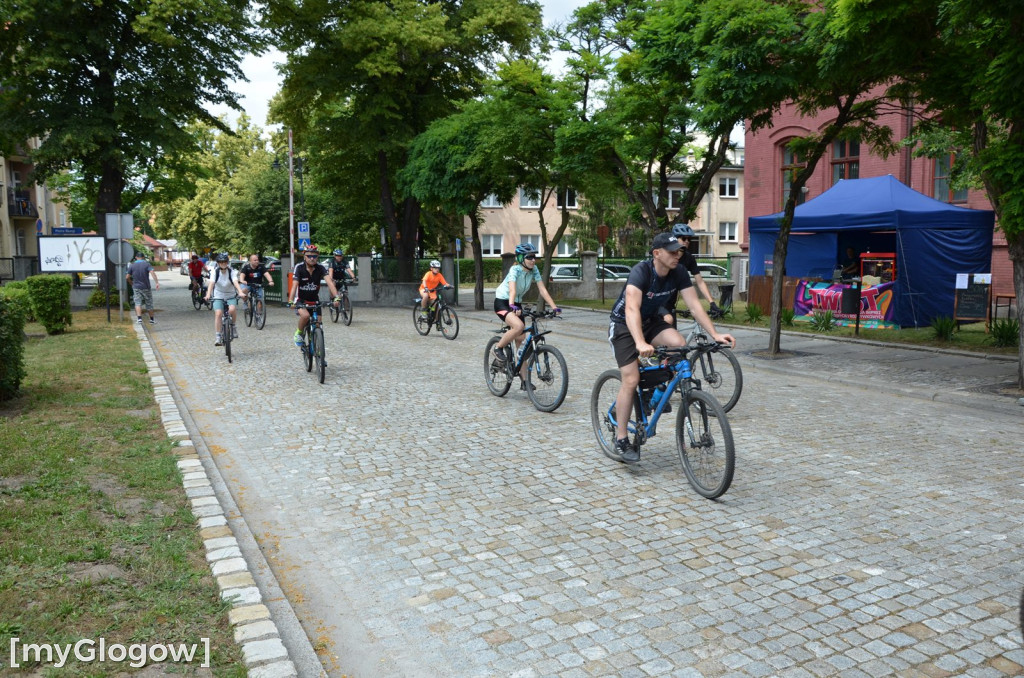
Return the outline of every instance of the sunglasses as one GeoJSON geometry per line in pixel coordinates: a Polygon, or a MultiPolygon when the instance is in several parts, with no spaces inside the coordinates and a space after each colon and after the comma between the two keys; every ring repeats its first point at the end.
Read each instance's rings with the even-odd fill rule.
{"type": "Polygon", "coordinates": [[[537,256],[533,255],[526,255],[524,258],[524,259],[529,260],[535,260],[537,256]]]}
{"type": "Polygon", "coordinates": [[[319,255],[313,254],[306,254],[305,257],[307,258],[314,259],[318,259],[319,257],[319,255]]]}

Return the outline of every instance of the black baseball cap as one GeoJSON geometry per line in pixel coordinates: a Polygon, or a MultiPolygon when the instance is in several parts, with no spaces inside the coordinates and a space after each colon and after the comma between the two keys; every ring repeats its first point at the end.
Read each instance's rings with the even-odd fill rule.
{"type": "Polygon", "coordinates": [[[651,249],[664,249],[670,252],[678,251],[683,245],[677,238],[677,237],[667,232],[657,234],[653,241],[651,249]]]}

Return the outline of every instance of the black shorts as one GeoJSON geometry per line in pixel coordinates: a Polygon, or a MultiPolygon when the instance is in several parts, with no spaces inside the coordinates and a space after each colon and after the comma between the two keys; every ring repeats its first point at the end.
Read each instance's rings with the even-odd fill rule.
{"type": "Polygon", "coordinates": [[[506,314],[511,311],[510,306],[510,301],[507,299],[502,299],[495,297],[494,302],[494,310],[498,317],[504,320],[506,314]]]}
{"type": "MultiPolygon", "coordinates": [[[[622,367],[638,361],[639,353],[634,340],[625,323],[619,323],[612,321],[609,328],[609,341],[615,357],[617,366],[622,367]]],[[[672,329],[672,325],[666,322],[660,313],[644,321],[642,326],[644,338],[648,343],[665,329],[672,329]]]]}

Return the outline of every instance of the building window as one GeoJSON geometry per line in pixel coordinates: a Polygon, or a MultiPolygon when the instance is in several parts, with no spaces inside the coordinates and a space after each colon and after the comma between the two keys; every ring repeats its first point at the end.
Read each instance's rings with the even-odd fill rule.
{"type": "Polygon", "coordinates": [[[738,198],[738,179],[734,177],[723,177],[719,179],[719,198],[738,198]]]}
{"type": "Polygon", "coordinates": [[[564,193],[559,193],[557,197],[557,206],[560,210],[564,206],[568,209],[576,209],[577,207],[576,192],[572,189],[566,189],[564,193]]]}
{"type": "Polygon", "coordinates": [[[520,235],[520,244],[531,244],[539,253],[541,252],[540,241],[540,235],[520,235]]]}
{"type": "Polygon", "coordinates": [[[66,218],[66,211],[62,209],[59,213],[59,219],[60,227],[64,229],[67,225],[66,218]]]}
{"type": "Polygon", "coordinates": [[[495,194],[488,194],[483,200],[480,205],[483,208],[502,208],[502,203],[500,202],[495,194]]]}
{"type": "Polygon", "coordinates": [[[967,193],[967,189],[952,189],[950,183],[950,173],[955,159],[954,155],[951,154],[935,159],[934,176],[934,198],[947,203],[966,202],[968,197],[967,193]]]}
{"type": "Polygon", "coordinates": [[[503,236],[499,234],[493,234],[489,235],[480,235],[482,256],[500,256],[502,252],[502,240],[503,236]]]}
{"type": "Polygon", "coordinates": [[[26,252],[26,234],[24,228],[19,228],[16,232],[15,255],[18,256],[24,256],[26,252]]]}
{"type": "MultiPolygon", "coordinates": [[[[783,147],[782,152],[782,206],[784,207],[789,197],[792,183],[796,173],[807,165],[804,159],[787,147],[783,147]]],[[[802,204],[804,200],[804,193],[802,192],[797,198],[797,204],[802,204]]]]}
{"type": "Polygon", "coordinates": [[[670,189],[668,197],[669,199],[668,209],[679,210],[683,204],[685,192],[679,189],[670,189]]]}
{"type": "Polygon", "coordinates": [[[531,209],[540,208],[540,191],[537,189],[520,188],[520,207],[526,209],[531,209]]]}
{"type": "Polygon", "coordinates": [[[733,221],[723,221],[719,223],[719,240],[722,242],[737,242],[737,222],[733,221]]]}
{"type": "Polygon", "coordinates": [[[575,242],[571,242],[567,239],[563,239],[558,244],[556,251],[556,256],[561,257],[566,257],[575,256],[577,252],[575,242]]]}
{"type": "Polygon", "coordinates": [[[843,179],[859,179],[859,142],[836,140],[833,144],[833,156],[831,161],[832,169],[832,185],[843,179]]]}

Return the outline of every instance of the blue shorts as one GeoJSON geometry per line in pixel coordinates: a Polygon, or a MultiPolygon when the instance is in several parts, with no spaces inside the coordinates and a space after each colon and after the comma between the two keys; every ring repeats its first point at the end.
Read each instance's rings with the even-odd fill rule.
{"type": "Polygon", "coordinates": [[[235,307],[237,304],[238,297],[233,297],[228,299],[221,299],[217,298],[213,299],[212,305],[214,310],[225,310],[225,306],[235,307]]]}

